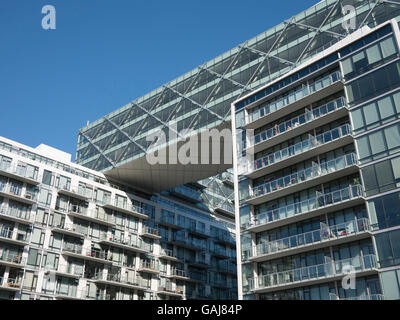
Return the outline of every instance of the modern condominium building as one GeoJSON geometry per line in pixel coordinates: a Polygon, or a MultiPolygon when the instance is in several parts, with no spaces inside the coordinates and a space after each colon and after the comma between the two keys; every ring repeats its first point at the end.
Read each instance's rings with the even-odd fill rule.
{"type": "MultiPolygon", "coordinates": [[[[365,23],[358,29],[305,62],[297,64],[293,70],[232,104],[234,139],[234,158],[238,259],[239,297],[244,299],[277,300],[295,299],[302,300],[325,300],[334,299],[375,300],[400,298],[400,98],[400,33],[397,18],[379,24],[365,23]]],[[[298,16],[307,21],[317,19],[311,10],[298,16]]],[[[359,10],[370,1],[359,1],[359,10]]],[[[292,34],[296,39],[300,44],[300,34],[292,34]]],[[[362,21],[363,16],[358,16],[357,24],[362,21]]],[[[328,1],[318,5],[324,6],[328,1]]]]}
{"type": "Polygon", "coordinates": [[[121,184],[113,184],[100,173],[70,162],[70,155],[44,145],[33,149],[0,136],[0,299],[78,299],[101,300],[174,299],[237,299],[236,258],[234,226],[228,207],[217,208],[215,213],[211,213],[202,203],[198,190],[203,190],[209,197],[226,185],[231,190],[232,178],[225,174],[223,179],[211,178],[201,184],[177,188],[161,194],[143,194],[121,184]]]}

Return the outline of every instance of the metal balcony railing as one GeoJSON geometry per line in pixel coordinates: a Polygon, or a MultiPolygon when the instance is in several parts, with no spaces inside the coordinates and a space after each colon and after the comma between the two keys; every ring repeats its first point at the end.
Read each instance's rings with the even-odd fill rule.
{"type": "Polygon", "coordinates": [[[291,119],[280,124],[278,124],[274,127],[264,131],[254,136],[254,138],[250,141],[251,145],[255,145],[260,143],[271,139],[282,134],[305,124],[313,121],[317,119],[335,111],[345,106],[345,98],[341,97],[330,102],[298,116],[291,119]]]}
{"type": "Polygon", "coordinates": [[[314,149],[320,146],[325,144],[339,139],[343,137],[351,134],[351,128],[349,124],[346,124],[326,132],[315,137],[313,136],[306,140],[278,151],[270,154],[260,159],[258,159],[254,162],[254,166],[250,170],[251,172],[259,170],[271,165],[296,156],[307,151],[314,149]]]}
{"type": "Polygon", "coordinates": [[[362,185],[354,185],[340,190],[328,193],[316,193],[316,196],[308,200],[296,203],[280,208],[272,209],[268,209],[267,212],[256,216],[255,220],[251,222],[249,227],[251,227],[263,225],[288,218],[296,215],[305,214],[326,207],[364,196],[362,185]]]}
{"type": "Polygon", "coordinates": [[[343,169],[348,168],[358,163],[357,156],[354,152],[337,158],[329,161],[320,165],[314,164],[313,166],[286,176],[253,188],[249,198],[255,198],[276,192],[289,187],[300,184],[319,177],[325,176],[332,173],[343,169]]]}
{"type": "Polygon", "coordinates": [[[325,225],[321,225],[321,228],[317,230],[301,234],[273,241],[263,243],[256,245],[256,256],[260,256],[293,249],[303,246],[342,238],[357,234],[362,232],[366,232],[371,230],[368,218],[362,218],[331,226],[325,225]]]}
{"type": "Polygon", "coordinates": [[[285,94],[285,96],[280,99],[276,99],[272,102],[268,103],[249,114],[249,123],[253,122],[259,119],[267,116],[274,112],[283,108],[312,94],[320,90],[330,86],[334,83],[342,80],[342,77],[340,71],[336,71],[320,79],[316,80],[308,84],[292,90],[285,94]]]}
{"type": "Polygon", "coordinates": [[[153,228],[148,226],[143,226],[143,228],[142,233],[144,234],[148,234],[156,236],[160,236],[159,231],[157,228],[153,228]]]}
{"type": "Polygon", "coordinates": [[[148,269],[156,271],[159,271],[159,264],[155,261],[141,260],[140,265],[140,269],[148,269]]]}
{"type": "Polygon", "coordinates": [[[360,256],[355,257],[338,261],[333,261],[318,265],[311,266],[287,271],[272,273],[258,277],[257,285],[259,289],[281,286],[294,283],[301,283],[317,279],[326,278],[343,275],[347,272],[349,267],[356,272],[364,271],[377,268],[377,261],[375,255],[367,255],[362,257],[360,256]]]}

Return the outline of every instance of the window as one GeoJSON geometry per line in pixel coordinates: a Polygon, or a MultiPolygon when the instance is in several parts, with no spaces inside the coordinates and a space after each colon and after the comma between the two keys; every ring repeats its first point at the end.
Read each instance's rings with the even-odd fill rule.
{"type": "Polygon", "coordinates": [[[49,190],[41,188],[39,198],[39,203],[46,206],[50,206],[51,204],[52,196],[52,192],[49,190]]]}
{"type": "Polygon", "coordinates": [[[39,267],[40,265],[40,263],[41,255],[37,249],[31,248],[30,247],[28,255],[28,259],[27,264],[30,266],[35,267],[39,267]]]}
{"type": "Polygon", "coordinates": [[[358,148],[358,152],[361,164],[382,158],[400,151],[400,124],[397,123],[382,130],[376,131],[358,138],[356,141],[358,148]]]}
{"type": "Polygon", "coordinates": [[[52,186],[54,182],[54,178],[52,172],[47,170],[44,170],[42,181],[43,184],[50,186],[52,186]]]}

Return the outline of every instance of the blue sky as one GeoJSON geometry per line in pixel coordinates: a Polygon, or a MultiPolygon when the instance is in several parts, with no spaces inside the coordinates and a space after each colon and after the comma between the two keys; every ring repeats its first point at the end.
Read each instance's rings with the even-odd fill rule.
{"type": "Polygon", "coordinates": [[[78,130],[89,121],[94,121],[141,96],[240,44],[315,4],[317,0],[257,0],[238,1],[234,0],[157,0],[108,0],[0,0],[0,110],[1,126],[0,135],[33,147],[44,143],[75,155],[78,130]],[[56,30],[45,30],[41,28],[42,7],[48,4],[56,7],[56,30]]]}

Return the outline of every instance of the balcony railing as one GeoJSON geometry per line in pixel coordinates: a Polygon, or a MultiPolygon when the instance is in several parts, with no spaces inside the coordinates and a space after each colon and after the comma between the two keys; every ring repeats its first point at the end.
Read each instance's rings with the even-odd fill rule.
{"type": "Polygon", "coordinates": [[[126,238],[116,237],[112,235],[102,234],[100,237],[100,241],[108,241],[127,246],[129,246],[148,251],[150,251],[151,247],[151,245],[147,243],[138,238],[126,238]]]}
{"type": "Polygon", "coordinates": [[[333,261],[318,265],[311,266],[292,270],[264,275],[258,278],[258,289],[262,289],[267,288],[287,285],[288,284],[299,283],[342,275],[347,273],[349,267],[356,272],[364,271],[377,268],[376,255],[367,255],[365,256],[346,259],[338,261],[333,261]]]}
{"type": "Polygon", "coordinates": [[[160,236],[159,231],[157,228],[153,228],[148,226],[143,226],[143,228],[142,233],[145,234],[152,235],[158,237],[160,236]]]}
{"type": "Polygon", "coordinates": [[[202,201],[201,194],[197,191],[192,189],[185,186],[180,186],[172,189],[171,190],[173,193],[181,195],[196,202],[200,202],[202,201]]]}
{"type": "Polygon", "coordinates": [[[125,201],[123,202],[115,198],[108,198],[98,202],[102,203],[100,204],[107,206],[107,205],[127,211],[137,213],[143,215],[149,216],[149,212],[148,212],[143,208],[136,206],[125,201]]]}
{"type": "Polygon", "coordinates": [[[71,264],[59,264],[57,270],[56,270],[57,272],[71,275],[75,275],[75,276],[79,277],[83,275],[83,266],[79,266],[71,264]]]}
{"type": "Polygon", "coordinates": [[[65,243],[62,249],[64,252],[68,252],[77,254],[88,257],[105,260],[109,260],[108,255],[106,251],[95,250],[85,249],[84,250],[82,246],[66,243],[65,243]]]}
{"type": "Polygon", "coordinates": [[[21,288],[22,284],[22,280],[20,277],[19,279],[9,278],[5,281],[3,277],[0,277],[0,285],[3,287],[18,289],[21,288]]]}
{"type": "Polygon", "coordinates": [[[140,269],[148,269],[156,271],[159,271],[159,266],[157,262],[155,261],[142,260],[140,263],[140,269]]]}
{"type": "Polygon", "coordinates": [[[187,272],[184,270],[177,269],[173,268],[172,270],[171,268],[171,275],[176,276],[183,277],[187,278],[188,276],[187,272]]]}
{"type": "Polygon", "coordinates": [[[267,210],[267,212],[256,216],[255,221],[249,226],[251,227],[263,225],[288,218],[297,215],[306,214],[319,209],[361,197],[364,195],[362,185],[354,185],[340,190],[324,194],[318,192],[315,197],[305,201],[299,202],[280,208],[267,210]]]}
{"type": "Polygon", "coordinates": [[[0,184],[0,192],[6,193],[7,194],[11,194],[9,195],[19,197],[33,202],[37,201],[37,192],[33,192],[27,189],[25,189],[25,193],[22,193],[22,189],[21,187],[10,184],[0,184]]]}
{"type": "Polygon", "coordinates": [[[2,261],[17,264],[24,264],[24,259],[22,258],[22,254],[17,254],[9,252],[2,252],[4,253],[0,255],[0,261],[2,261]]]}
{"type": "Polygon", "coordinates": [[[349,301],[354,300],[367,300],[371,301],[380,300],[385,300],[385,298],[383,294],[370,294],[366,295],[366,294],[358,296],[353,297],[339,298],[340,297],[334,294],[331,294],[330,296],[330,300],[345,300],[349,301]]]}
{"type": "Polygon", "coordinates": [[[313,231],[277,240],[259,244],[256,247],[256,256],[260,256],[288,250],[315,243],[338,239],[364,232],[370,231],[370,227],[369,220],[365,218],[354,220],[332,226],[322,225],[320,229],[313,231]]]}
{"type": "Polygon", "coordinates": [[[20,210],[16,208],[8,207],[0,207],[0,216],[3,215],[4,215],[27,221],[31,221],[31,213],[30,211],[26,211],[20,210]]]}
{"type": "Polygon", "coordinates": [[[276,192],[289,187],[320,177],[324,176],[343,169],[348,168],[358,163],[357,156],[354,152],[337,158],[320,165],[316,164],[308,168],[275,180],[253,188],[250,198],[255,198],[259,197],[276,192]]]}
{"type": "Polygon", "coordinates": [[[345,101],[343,97],[341,97],[310,111],[305,112],[305,113],[291,119],[274,127],[264,131],[254,136],[254,139],[250,142],[255,145],[273,138],[300,126],[313,121],[317,119],[335,111],[345,106],[345,101]]]}
{"type": "Polygon", "coordinates": [[[346,124],[339,127],[324,133],[317,136],[316,137],[312,136],[308,139],[266,156],[261,159],[256,160],[253,168],[251,168],[252,171],[256,171],[280,162],[305,152],[316,148],[327,143],[337,140],[343,137],[351,134],[351,128],[349,124],[346,124]]]}
{"type": "Polygon", "coordinates": [[[331,85],[336,82],[341,81],[342,77],[340,71],[336,71],[320,79],[315,81],[307,85],[305,85],[297,89],[291,91],[286,95],[280,99],[267,104],[253,112],[249,116],[249,123],[253,122],[261,118],[263,118],[287,106],[308,96],[314,93],[331,85]]]}
{"type": "Polygon", "coordinates": [[[116,221],[114,216],[105,213],[103,214],[96,210],[87,210],[87,208],[75,205],[71,205],[69,208],[68,212],[70,213],[82,215],[83,217],[87,217],[93,219],[112,224],[115,224],[116,221]]]}
{"type": "Polygon", "coordinates": [[[2,227],[4,226],[0,226],[0,238],[4,238],[18,241],[27,242],[28,240],[28,236],[29,235],[16,232],[13,231],[13,229],[2,227]]]}
{"type": "Polygon", "coordinates": [[[3,171],[9,173],[14,176],[23,178],[33,181],[31,182],[39,183],[39,178],[37,172],[33,171],[28,171],[26,167],[22,167],[17,165],[11,165],[3,163],[0,163],[0,171],[3,171]]]}

